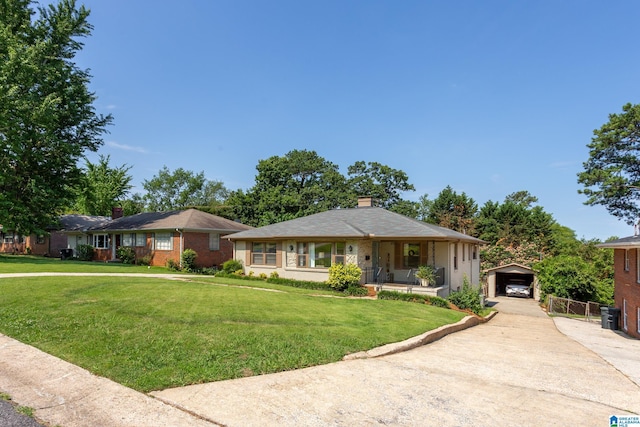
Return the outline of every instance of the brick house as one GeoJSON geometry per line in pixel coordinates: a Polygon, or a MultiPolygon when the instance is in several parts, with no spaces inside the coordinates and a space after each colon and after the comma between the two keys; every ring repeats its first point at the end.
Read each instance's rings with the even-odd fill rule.
{"type": "Polygon", "coordinates": [[[197,254],[196,264],[201,267],[217,266],[232,258],[232,245],[227,239],[220,239],[220,235],[227,235],[253,228],[243,224],[194,209],[165,212],[149,212],[107,220],[102,217],[95,217],[95,223],[61,231],[67,235],[67,248],[75,250],[79,244],[91,244],[95,250],[94,259],[102,261],[117,261],[116,250],[122,246],[128,246],[134,249],[137,259],[148,256],[153,266],[164,266],[169,259],[180,264],[182,252],[186,249],[194,249],[197,254]]]}
{"type": "Polygon", "coordinates": [[[623,238],[597,245],[599,248],[610,248],[614,249],[614,306],[620,310],[620,315],[619,324],[621,329],[631,336],[636,338],[640,338],[640,236],[636,235],[629,237],[623,238]]]}
{"type": "Polygon", "coordinates": [[[0,253],[17,254],[29,254],[45,256],[50,254],[50,241],[49,236],[45,234],[24,236],[9,230],[3,230],[0,225],[0,253]]]}

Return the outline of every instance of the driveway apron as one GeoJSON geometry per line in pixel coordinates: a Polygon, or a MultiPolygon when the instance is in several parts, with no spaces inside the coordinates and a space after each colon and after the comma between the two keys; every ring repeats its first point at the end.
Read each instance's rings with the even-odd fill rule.
{"type": "Polygon", "coordinates": [[[152,393],[157,398],[214,422],[230,426],[314,426],[392,425],[405,426],[569,426],[606,426],[610,415],[640,414],[640,387],[592,351],[557,331],[552,318],[548,318],[532,300],[500,300],[494,307],[505,309],[489,322],[448,336],[436,342],[407,352],[371,359],[351,360],[300,370],[166,390],[152,393]]]}

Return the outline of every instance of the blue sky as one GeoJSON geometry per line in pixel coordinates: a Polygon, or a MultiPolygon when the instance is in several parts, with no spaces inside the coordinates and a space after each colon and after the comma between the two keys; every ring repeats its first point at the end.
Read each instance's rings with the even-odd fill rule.
{"type": "Polygon", "coordinates": [[[501,201],[509,194],[524,189],[539,198],[539,204],[561,224],[572,228],[580,239],[631,235],[634,230],[599,207],[585,206],[576,177],[587,157],[592,134],[627,102],[640,103],[640,57],[637,50],[637,20],[640,15],[640,2],[633,0],[599,1],[377,1],[185,0],[178,2],[135,0],[87,0],[94,31],[77,59],[78,66],[91,69],[97,111],[114,115],[114,123],[99,154],[110,155],[112,165],[130,164],[136,191],[142,192],[142,181],[154,177],[163,166],[204,172],[208,179],[221,181],[231,190],[253,186],[258,160],[306,148],[339,165],[342,172],[357,160],[376,161],[406,172],[417,191],[403,195],[412,201],[427,193],[433,199],[446,185],[473,198],[481,206],[488,200],[501,201]]]}

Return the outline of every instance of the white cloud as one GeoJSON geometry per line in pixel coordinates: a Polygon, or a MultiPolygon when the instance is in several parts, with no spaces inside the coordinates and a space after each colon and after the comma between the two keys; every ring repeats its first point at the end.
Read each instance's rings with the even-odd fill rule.
{"type": "Polygon", "coordinates": [[[149,152],[145,149],[141,147],[136,147],[118,143],[113,141],[107,141],[106,144],[107,145],[113,148],[119,149],[127,151],[132,151],[140,153],[145,153],[149,152]]]}
{"type": "Polygon", "coordinates": [[[105,107],[109,110],[113,110],[117,108],[116,105],[112,104],[110,104],[105,107]]]}

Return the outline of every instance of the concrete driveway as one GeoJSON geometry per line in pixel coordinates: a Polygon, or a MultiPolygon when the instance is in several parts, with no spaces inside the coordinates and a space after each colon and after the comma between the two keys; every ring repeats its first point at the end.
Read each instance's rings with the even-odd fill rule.
{"type": "Polygon", "coordinates": [[[231,426],[327,426],[360,426],[383,425],[414,426],[599,426],[608,425],[609,415],[640,414],[640,387],[594,352],[558,331],[553,321],[532,300],[499,298],[493,302],[500,313],[490,322],[448,336],[434,343],[407,352],[371,359],[345,361],[301,370],[154,392],[155,397],[216,423],[231,426]]]}

